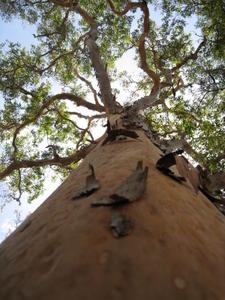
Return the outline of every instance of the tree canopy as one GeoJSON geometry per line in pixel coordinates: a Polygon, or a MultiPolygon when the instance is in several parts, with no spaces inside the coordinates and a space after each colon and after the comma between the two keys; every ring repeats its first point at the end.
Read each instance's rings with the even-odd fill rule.
{"type": "Polygon", "coordinates": [[[225,37],[224,25],[225,13],[225,3],[220,0],[211,0],[127,1],[99,0],[95,1],[79,0],[20,0],[16,1],[0,0],[1,17],[7,22],[14,18],[19,18],[37,28],[34,34],[36,41],[28,50],[17,43],[7,42],[0,44],[0,91],[5,103],[0,112],[0,180],[6,180],[10,190],[11,197],[19,201],[22,193],[27,193],[30,202],[43,192],[47,168],[53,169],[56,175],[65,178],[92,149],[96,143],[92,133],[92,127],[106,122],[106,118],[114,114],[129,114],[134,118],[139,116],[146,121],[151,134],[159,144],[173,151],[181,148],[212,177],[220,175],[220,181],[215,189],[221,195],[225,186],[224,168],[225,164],[225,37]],[[134,51],[139,67],[137,74],[130,75],[115,68],[115,63],[122,55],[126,55],[130,51],[134,51]],[[130,93],[126,103],[120,97],[118,88],[111,88],[114,82],[130,93]],[[187,25],[195,19],[199,35],[190,34],[187,29],[187,25]],[[161,17],[157,23],[152,20],[156,8],[161,17]],[[81,127],[79,119],[85,120],[86,128],[81,127]]]}

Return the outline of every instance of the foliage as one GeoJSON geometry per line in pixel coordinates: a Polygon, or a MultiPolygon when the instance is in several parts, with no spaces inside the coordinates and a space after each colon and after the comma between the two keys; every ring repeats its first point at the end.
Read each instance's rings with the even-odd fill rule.
{"type": "MultiPolygon", "coordinates": [[[[0,5],[1,15],[6,22],[14,18],[19,18],[33,25],[36,30],[35,35],[36,43],[27,49],[16,43],[2,43],[0,49],[0,90],[5,103],[0,112],[0,136],[1,142],[0,179],[6,179],[13,197],[19,201],[22,193],[29,193],[29,202],[42,193],[48,167],[52,168],[57,176],[65,177],[91,149],[94,140],[91,131],[96,122],[105,118],[106,113],[121,112],[121,105],[114,103],[116,90],[111,90],[110,83],[116,81],[130,92],[130,105],[135,99],[138,113],[143,111],[152,130],[160,140],[183,140],[184,149],[197,162],[212,173],[224,170],[225,120],[225,80],[224,51],[225,47],[224,24],[225,10],[223,1],[189,0],[150,1],[128,2],[124,0],[116,1],[92,1],[82,0],[78,1],[44,0],[35,1],[27,0],[11,1],[1,0],[0,5]],[[140,72],[131,76],[125,72],[119,73],[115,68],[115,63],[122,55],[135,50],[140,72]],[[187,23],[195,21],[201,32],[199,38],[187,31],[187,23]],[[162,19],[156,24],[151,18],[156,8],[162,19]],[[81,118],[85,123],[86,129],[80,125],[81,118]],[[97,38],[93,36],[97,28],[97,38]]],[[[119,98],[115,101],[122,103],[119,98]]]]}

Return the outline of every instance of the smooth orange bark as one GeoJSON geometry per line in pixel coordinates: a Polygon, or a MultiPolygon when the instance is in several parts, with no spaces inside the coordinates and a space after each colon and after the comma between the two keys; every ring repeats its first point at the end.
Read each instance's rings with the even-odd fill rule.
{"type": "Polygon", "coordinates": [[[138,140],[123,141],[101,146],[101,142],[57,190],[0,246],[0,299],[40,299],[57,300],[68,299],[87,300],[91,299],[106,300],[117,299],[130,300],[144,299],[171,300],[181,299],[200,300],[225,299],[225,218],[200,192],[196,194],[190,185],[178,183],[162,174],[154,166],[160,156],[160,152],[141,131],[136,131],[139,135],[138,140]],[[91,207],[92,200],[111,193],[135,168],[138,160],[143,160],[143,164],[149,166],[147,189],[141,199],[118,209],[133,221],[134,227],[128,236],[118,239],[114,238],[109,227],[111,216],[115,209],[108,207],[91,207]],[[88,163],[94,165],[96,176],[100,182],[101,188],[89,197],[74,201],[71,200],[73,192],[84,185],[86,176],[90,174],[88,163]]]}

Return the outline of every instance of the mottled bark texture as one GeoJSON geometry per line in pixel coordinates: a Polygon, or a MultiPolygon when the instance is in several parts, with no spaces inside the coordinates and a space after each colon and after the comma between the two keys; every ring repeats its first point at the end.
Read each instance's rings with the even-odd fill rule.
{"type": "Polygon", "coordinates": [[[60,187],[0,246],[0,299],[62,300],[67,299],[87,300],[91,299],[108,300],[114,299],[133,300],[141,299],[174,300],[182,299],[199,300],[222,300],[225,296],[225,218],[200,192],[196,194],[188,182],[178,183],[156,169],[155,165],[160,156],[160,152],[148,139],[142,131],[136,131],[139,138],[115,141],[102,145],[104,138],[60,187]],[[148,169],[147,187],[141,198],[136,201],[115,207],[92,207],[91,203],[96,199],[112,194],[135,169],[140,159],[148,169]],[[90,173],[89,164],[94,167],[95,175],[100,183],[100,188],[88,197],[84,197],[76,201],[72,201],[73,193],[83,187],[90,173]],[[119,214],[132,225],[123,237],[115,238],[112,233],[112,217],[119,214]]]}

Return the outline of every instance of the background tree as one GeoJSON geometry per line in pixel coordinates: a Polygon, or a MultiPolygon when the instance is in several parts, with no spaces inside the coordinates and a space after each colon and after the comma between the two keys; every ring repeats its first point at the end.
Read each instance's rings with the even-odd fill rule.
{"type": "Polygon", "coordinates": [[[43,191],[47,167],[52,168],[57,176],[68,177],[55,193],[2,244],[0,250],[0,296],[4,299],[166,299],[216,299],[224,299],[224,217],[202,194],[199,189],[224,212],[224,164],[224,41],[223,30],[224,8],[222,2],[216,1],[212,10],[209,2],[205,1],[80,1],[62,0],[24,1],[0,1],[2,14],[6,20],[16,16],[36,26],[36,43],[28,50],[12,43],[2,45],[0,67],[1,73],[0,88],[5,101],[0,117],[1,139],[1,160],[0,179],[6,179],[13,198],[19,201],[23,193],[29,194],[30,202],[43,191]],[[115,71],[115,61],[130,49],[134,50],[141,72],[131,75],[115,71]],[[186,31],[186,24],[193,13],[196,17],[201,34],[197,39],[186,31]],[[106,125],[106,133],[98,139],[94,139],[92,128],[97,122],[106,125]],[[120,98],[119,90],[111,88],[117,79],[121,88],[130,91],[129,101],[125,103],[120,98]],[[162,17],[160,25],[153,22],[150,15],[155,4],[162,17]],[[86,128],[81,127],[79,119],[86,120],[86,128]],[[187,159],[197,164],[194,168],[187,159]],[[114,237],[109,232],[110,228],[114,237]]]}

